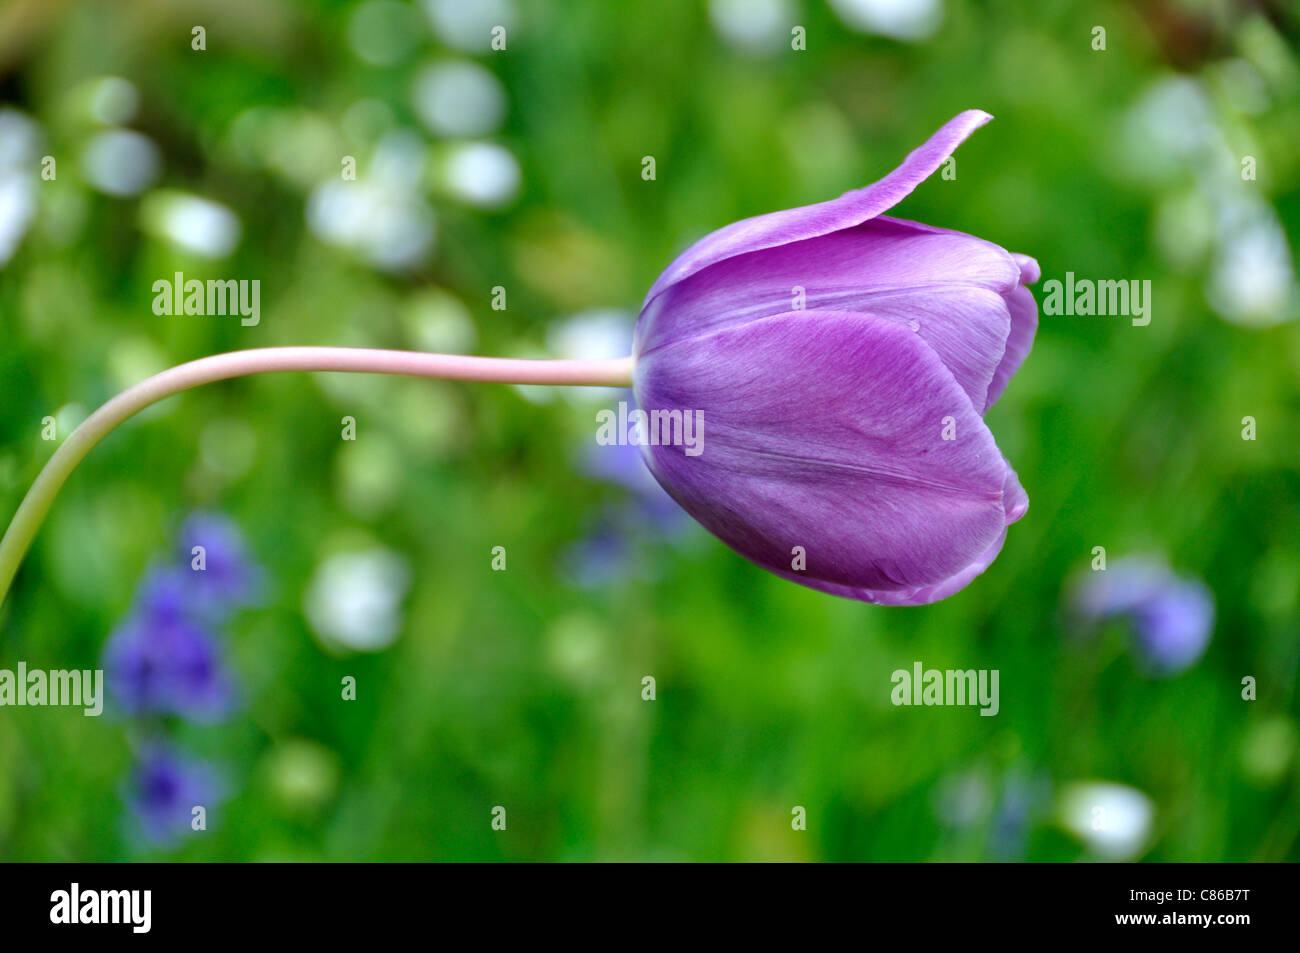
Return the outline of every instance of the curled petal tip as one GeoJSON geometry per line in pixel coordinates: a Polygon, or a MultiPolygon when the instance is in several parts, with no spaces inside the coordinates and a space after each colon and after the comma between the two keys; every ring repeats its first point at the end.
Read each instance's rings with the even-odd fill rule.
{"type": "Polygon", "coordinates": [[[973,132],[994,119],[993,115],[981,109],[968,109],[959,113],[938,129],[931,138],[914,152],[920,152],[937,141],[947,144],[949,153],[973,132]]]}
{"type": "Polygon", "coordinates": [[[1036,283],[1041,277],[1041,269],[1038,262],[1030,256],[1018,253],[1011,253],[1020,269],[1020,283],[1027,285],[1036,283]]]}
{"type": "Polygon", "coordinates": [[[973,109],[964,111],[948,121],[905,158],[901,164],[875,183],[845,193],[836,199],[814,205],[774,212],[733,223],[702,238],[679,255],[657,279],[646,296],[643,310],[668,287],[720,262],[750,253],[818,237],[862,224],[891,209],[934,173],[973,132],[993,118],[988,112],[973,109]]]}

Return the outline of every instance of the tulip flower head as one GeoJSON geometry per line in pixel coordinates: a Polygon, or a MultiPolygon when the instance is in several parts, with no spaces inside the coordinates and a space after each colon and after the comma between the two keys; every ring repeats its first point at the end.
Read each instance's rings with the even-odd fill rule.
{"type": "Polygon", "coordinates": [[[1037,307],[1025,285],[1039,279],[1037,262],[976,237],[882,215],[938,169],[965,138],[992,117],[974,109],[952,119],[883,180],[825,203],[772,213],[734,223],[701,239],[674,260],[649,291],[636,327],[634,385],[639,407],[700,416],[708,425],[702,452],[692,455],[666,441],[643,446],[645,461],[662,486],[699,522],[743,556],[779,575],[825,592],[880,604],[913,605],[934,602],[958,591],[988,567],[1003,545],[1007,526],[1027,512],[1027,496],[982,419],[1028,354],[1037,325],[1037,307]]]}

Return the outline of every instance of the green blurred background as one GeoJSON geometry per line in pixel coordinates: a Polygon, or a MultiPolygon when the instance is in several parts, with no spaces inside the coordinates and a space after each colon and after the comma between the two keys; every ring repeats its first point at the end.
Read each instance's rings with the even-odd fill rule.
{"type": "Polygon", "coordinates": [[[94,450],[59,498],[0,614],[0,667],[91,668],[186,511],[220,510],[240,526],[270,585],[262,604],[238,613],[222,634],[243,704],[223,723],[168,723],[176,748],[218,767],[226,789],[207,830],[155,847],[132,834],[123,794],[139,725],[114,713],[87,719],[77,709],[0,709],[0,858],[9,860],[220,859],[1296,860],[1300,852],[1297,668],[1300,658],[1300,358],[1294,277],[1300,215],[1300,63],[1296,7],[1272,2],[871,2],[867,0],[370,2],[10,0],[0,7],[0,508],[5,522],[54,445],[41,439],[41,419],[54,415],[60,436],[121,388],[180,361],[231,349],[292,344],[362,345],[520,356],[599,354],[628,343],[639,302],[658,272],[692,239],[743,216],[830,198],[880,177],[954,113],[977,106],[997,117],[958,152],[955,179],[932,178],[896,210],[901,216],[976,234],[1039,259],[1045,276],[1151,279],[1154,319],[1045,316],[1031,357],[987,420],[1032,500],[991,569],[963,592],[933,607],[889,610],[823,596],[757,570],[698,528],[627,516],[638,493],[590,471],[596,413],[620,395],[299,373],[241,380],[193,391],[142,414],[94,450]],[[1101,545],[1115,558],[1155,552],[1214,591],[1214,636],[1199,663],[1169,679],[1144,675],[1121,626],[1076,635],[1067,612],[1068,589],[1101,545]],[[928,667],[999,669],[1002,710],[892,707],[890,673],[920,660],[928,667]],[[261,280],[261,321],[153,314],[153,281],[174,274],[261,280]],[[1130,846],[1109,852],[1070,806],[1086,782],[1124,785],[1138,802],[1130,846]],[[356,418],[357,440],[340,440],[342,417],[356,418]],[[493,25],[505,25],[506,50],[490,49],[493,25]],[[357,700],[340,699],[343,677],[357,678],[357,700]],[[494,546],[506,547],[507,570],[491,571],[494,546]],[[1243,677],[1257,679],[1258,699],[1242,701],[1243,677]],[[357,182],[342,179],[343,156],[356,158],[357,182]]]}

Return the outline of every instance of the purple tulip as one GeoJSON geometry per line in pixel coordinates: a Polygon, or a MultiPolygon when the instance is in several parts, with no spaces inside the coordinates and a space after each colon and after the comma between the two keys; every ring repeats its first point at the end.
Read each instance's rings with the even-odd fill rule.
{"type": "Polygon", "coordinates": [[[825,203],[768,214],[732,224],[694,243],[661,274],[646,298],[636,329],[635,393],[642,409],[696,413],[706,427],[699,453],[662,443],[641,448],[654,477],[693,517],[739,553],[778,575],[826,592],[880,604],[913,605],[937,601],[961,589],[990,564],[1004,543],[1006,527],[1027,512],[1028,498],[982,419],[1030,350],[1037,323],[1036,303],[1025,285],[1039,279],[1037,262],[975,237],[881,215],[937,170],[963,140],[992,117],[975,109],[956,116],[880,182],[825,203]]]}

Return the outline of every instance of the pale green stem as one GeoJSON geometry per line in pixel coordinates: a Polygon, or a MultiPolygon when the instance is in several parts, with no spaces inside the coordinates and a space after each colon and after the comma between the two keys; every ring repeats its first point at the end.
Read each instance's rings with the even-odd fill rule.
{"type": "Polygon", "coordinates": [[[16,571],[61,487],[82,459],[110,431],[141,410],[169,396],[210,382],[263,373],[289,371],[381,373],[440,379],[543,385],[631,387],[633,359],[593,360],[538,360],[492,358],[359,348],[323,347],[274,347],[218,354],[176,366],[136,384],[104,404],[74,430],[46,463],[22,501],[0,543],[0,606],[4,601],[16,571]]]}

